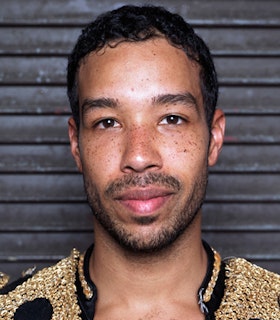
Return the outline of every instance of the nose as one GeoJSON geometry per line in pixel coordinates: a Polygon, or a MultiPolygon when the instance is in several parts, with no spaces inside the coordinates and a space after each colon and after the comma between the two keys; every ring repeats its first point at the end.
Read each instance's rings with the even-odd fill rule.
{"type": "Polygon", "coordinates": [[[151,170],[159,170],[162,166],[162,159],[160,153],[159,139],[156,138],[156,134],[150,130],[145,126],[140,127],[132,128],[128,130],[125,136],[124,147],[121,162],[121,170],[126,173],[137,172],[139,173],[151,170]]]}

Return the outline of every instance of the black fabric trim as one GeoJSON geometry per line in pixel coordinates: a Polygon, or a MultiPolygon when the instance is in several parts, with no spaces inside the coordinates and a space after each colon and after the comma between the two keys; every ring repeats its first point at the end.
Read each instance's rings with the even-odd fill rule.
{"type": "Polygon", "coordinates": [[[27,280],[27,279],[32,277],[32,275],[27,275],[25,276],[20,278],[3,287],[4,288],[0,289],[0,295],[9,293],[9,292],[14,290],[16,287],[20,285],[27,280]]]}
{"type": "MultiPolygon", "coordinates": [[[[94,247],[92,244],[88,249],[85,254],[84,263],[84,272],[85,278],[88,284],[93,292],[93,296],[91,299],[87,300],[83,293],[79,277],[77,272],[76,281],[77,291],[79,304],[82,311],[82,316],[81,314],[83,320],[91,320],[94,318],[95,310],[95,306],[97,299],[97,289],[95,285],[92,281],[90,277],[89,270],[89,265],[90,257],[94,247]]],[[[205,316],[205,320],[215,320],[215,312],[219,307],[224,294],[225,286],[225,265],[223,261],[221,263],[221,269],[210,301],[204,304],[207,306],[209,312],[205,316]]],[[[214,255],[213,251],[207,242],[203,241],[203,245],[206,251],[208,259],[208,263],[207,270],[205,277],[200,287],[199,292],[203,287],[203,294],[211,278],[214,262],[214,255]]]]}
{"type": "Polygon", "coordinates": [[[37,298],[31,301],[28,301],[19,306],[14,315],[13,319],[16,320],[51,320],[53,312],[53,308],[49,300],[45,298],[37,298]]]}

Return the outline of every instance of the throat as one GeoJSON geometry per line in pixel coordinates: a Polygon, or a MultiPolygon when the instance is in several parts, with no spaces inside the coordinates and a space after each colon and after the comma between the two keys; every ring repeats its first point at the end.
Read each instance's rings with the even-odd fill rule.
{"type": "MultiPolygon", "coordinates": [[[[142,269],[140,281],[135,281],[135,279],[127,279],[122,283],[127,283],[128,287],[125,285],[121,286],[114,283],[114,278],[107,279],[107,283],[93,282],[89,275],[89,264],[91,252],[88,251],[85,256],[81,256],[79,264],[79,280],[82,290],[82,300],[88,307],[90,300],[94,304],[94,308],[95,319],[141,319],[155,319],[159,320],[178,319],[208,319],[215,311],[218,308],[223,295],[224,285],[224,275],[223,264],[220,259],[220,256],[205,243],[204,246],[207,253],[208,264],[206,274],[198,289],[195,284],[190,285],[192,294],[188,293],[182,285],[183,290],[170,289],[166,290],[165,282],[165,278],[162,274],[155,276],[152,283],[150,278],[145,278],[145,270],[142,269]],[[113,291],[110,285],[113,284],[113,291]],[[123,317],[118,316],[123,313],[123,317]]],[[[181,287],[180,279],[176,279],[177,287],[181,287]]],[[[164,272],[169,273],[170,269],[164,272]]]]}

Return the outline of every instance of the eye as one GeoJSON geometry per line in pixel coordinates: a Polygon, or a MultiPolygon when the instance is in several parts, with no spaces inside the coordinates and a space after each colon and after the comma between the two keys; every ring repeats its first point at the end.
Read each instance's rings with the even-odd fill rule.
{"type": "Polygon", "coordinates": [[[175,125],[182,124],[184,120],[182,117],[175,115],[169,115],[165,117],[161,122],[161,124],[175,125]]]}
{"type": "Polygon", "coordinates": [[[111,118],[106,118],[108,119],[103,119],[98,122],[95,126],[102,129],[115,128],[120,126],[120,124],[115,120],[111,118]]]}

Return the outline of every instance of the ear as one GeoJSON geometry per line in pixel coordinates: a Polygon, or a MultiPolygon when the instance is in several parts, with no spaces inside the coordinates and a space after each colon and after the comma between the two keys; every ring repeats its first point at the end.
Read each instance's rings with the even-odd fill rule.
{"type": "Polygon", "coordinates": [[[208,165],[211,166],[215,165],[218,159],[219,154],[222,148],[224,138],[225,130],[225,116],[222,110],[218,109],[216,109],[213,117],[211,129],[211,133],[209,149],[208,158],[208,165]]]}
{"type": "Polygon", "coordinates": [[[73,156],[77,166],[80,172],[82,172],[82,165],[79,147],[79,134],[77,126],[75,121],[74,118],[71,117],[68,121],[68,133],[70,142],[71,152],[73,156]]]}

